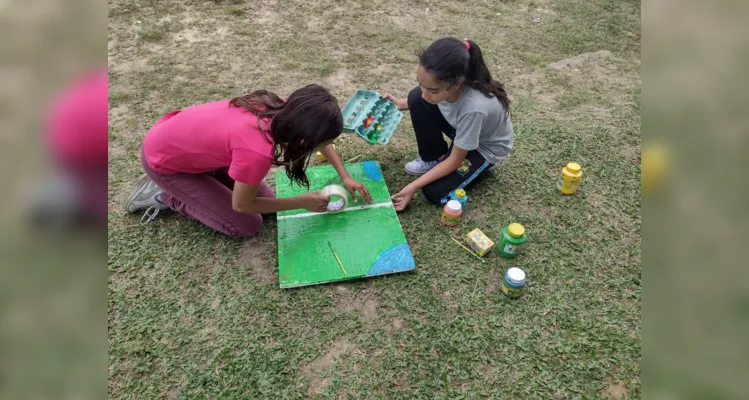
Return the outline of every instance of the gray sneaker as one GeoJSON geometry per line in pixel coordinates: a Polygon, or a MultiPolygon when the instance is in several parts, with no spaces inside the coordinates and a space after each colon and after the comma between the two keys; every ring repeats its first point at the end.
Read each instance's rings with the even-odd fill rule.
{"type": "Polygon", "coordinates": [[[141,224],[144,225],[154,220],[160,211],[170,207],[157,199],[163,192],[148,176],[144,175],[136,184],[131,194],[124,204],[125,210],[130,213],[134,213],[140,210],[146,210],[140,221],[141,224]]]}
{"type": "Polygon", "coordinates": [[[430,170],[440,162],[436,160],[430,162],[426,162],[421,159],[422,158],[418,158],[410,162],[405,165],[405,171],[410,175],[416,176],[420,176],[424,174],[430,170]]]}
{"type": "Polygon", "coordinates": [[[130,195],[124,204],[124,209],[131,214],[144,209],[154,208],[160,210],[169,208],[167,205],[157,200],[157,196],[162,194],[163,190],[156,185],[151,179],[144,175],[135,185],[130,195]]]}

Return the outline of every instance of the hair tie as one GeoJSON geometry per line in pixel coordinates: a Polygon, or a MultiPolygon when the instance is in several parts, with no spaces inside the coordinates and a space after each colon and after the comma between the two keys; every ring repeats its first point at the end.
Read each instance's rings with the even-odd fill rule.
{"type": "Polygon", "coordinates": [[[466,49],[469,50],[470,50],[470,43],[466,40],[468,39],[464,40],[463,39],[463,43],[466,49]]]}

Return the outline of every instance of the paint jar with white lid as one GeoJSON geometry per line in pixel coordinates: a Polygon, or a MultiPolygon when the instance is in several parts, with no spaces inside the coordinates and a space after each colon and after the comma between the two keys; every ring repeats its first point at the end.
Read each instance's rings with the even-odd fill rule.
{"type": "Polygon", "coordinates": [[[508,269],[504,276],[501,289],[504,295],[513,299],[521,297],[523,294],[526,283],[526,274],[521,268],[513,267],[508,269]]]}

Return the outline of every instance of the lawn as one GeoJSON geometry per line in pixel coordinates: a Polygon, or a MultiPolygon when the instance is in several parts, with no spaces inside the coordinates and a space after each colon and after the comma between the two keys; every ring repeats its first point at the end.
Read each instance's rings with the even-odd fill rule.
{"type": "MultiPolygon", "coordinates": [[[[110,73],[108,284],[109,398],[479,398],[638,398],[641,392],[640,105],[640,1],[580,0],[454,1],[341,1],[221,0],[205,1],[109,0],[108,48],[110,73]],[[416,51],[441,36],[468,37],[480,44],[494,77],[504,83],[511,97],[516,146],[503,165],[469,192],[469,210],[457,228],[446,228],[439,222],[440,210],[418,195],[400,219],[416,263],[416,271],[359,281],[284,290],[278,288],[276,219],[267,219],[259,236],[251,239],[229,239],[181,216],[165,213],[144,228],[120,207],[141,171],[137,152],[147,128],[164,113],[183,106],[231,97],[255,88],[267,88],[283,96],[310,82],[327,86],[343,106],[358,87],[404,96],[415,85],[416,51]],[[510,262],[491,253],[486,264],[479,263],[448,238],[478,227],[495,240],[504,225],[520,221],[529,235],[521,257],[510,262]],[[504,270],[520,264],[530,279],[525,297],[513,302],[503,298],[498,290],[504,270]],[[555,185],[561,167],[570,160],[581,163],[584,174],[581,192],[573,196],[560,196],[555,185]]],[[[407,114],[387,146],[371,146],[352,136],[340,137],[336,145],[345,160],[358,155],[379,162],[392,194],[410,182],[402,166],[418,154],[407,114]]]]}

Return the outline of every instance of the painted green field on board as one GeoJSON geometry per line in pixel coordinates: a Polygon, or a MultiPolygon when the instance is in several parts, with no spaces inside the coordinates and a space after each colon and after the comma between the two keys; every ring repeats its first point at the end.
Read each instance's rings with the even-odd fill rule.
{"type": "MultiPolygon", "coordinates": [[[[278,213],[278,238],[279,282],[281,288],[287,288],[367,277],[412,270],[414,266],[414,261],[396,213],[391,203],[389,191],[383,178],[379,164],[373,161],[345,165],[348,172],[367,187],[373,198],[372,204],[362,207],[361,199],[356,204],[348,194],[348,207],[341,213],[311,213],[305,210],[292,210],[278,213]],[[342,271],[330,247],[337,253],[346,272],[342,271]]],[[[341,180],[331,165],[308,168],[307,173],[310,183],[310,190],[319,190],[330,184],[341,184],[341,180]]],[[[290,197],[305,193],[306,189],[292,184],[283,172],[276,174],[276,189],[279,197],[290,197]]]]}

